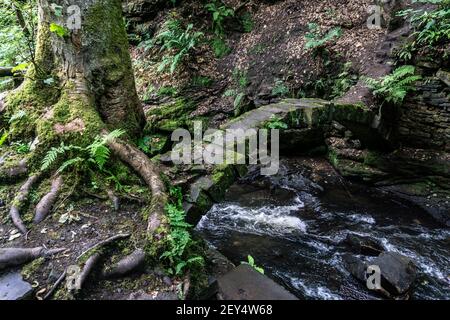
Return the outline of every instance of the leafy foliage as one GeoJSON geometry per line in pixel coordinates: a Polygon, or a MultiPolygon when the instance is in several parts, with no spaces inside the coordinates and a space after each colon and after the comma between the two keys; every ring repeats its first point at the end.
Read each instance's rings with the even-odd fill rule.
{"type": "Polygon", "coordinates": [[[175,19],[170,19],[165,22],[163,29],[156,37],[156,43],[162,46],[160,50],[165,52],[163,59],[158,68],[159,72],[165,71],[168,67],[170,73],[174,73],[177,68],[198,44],[204,33],[193,31],[193,24],[189,24],[185,29],[182,26],[180,21],[175,19]]]}
{"type": "Polygon", "coordinates": [[[288,129],[288,124],[284,122],[281,118],[276,116],[277,115],[272,115],[271,119],[265,124],[265,128],[270,129],[288,129]]]}
{"type": "Polygon", "coordinates": [[[185,222],[185,217],[186,215],[182,207],[182,193],[180,188],[171,187],[169,191],[172,201],[167,204],[165,208],[170,222],[170,233],[167,237],[168,244],[167,249],[160,257],[163,261],[167,261],[169,264],[168,273],[175,275],[181,275],[186,268],[197,266],[201,266],[205,263],[203,257],[191,253],[191,249],[194,243],[191,237],[190,230],[193,226],[185,222]]]}
{"type": "Polygon", "coordinates": [[[309,32],[305,36],[306,41],[305,48],[309,50],[310,48],[316,54],[325,49],[325,48],[329,43],[342,35],[342,31],[341,28],[337,27],[330,30],[325,34],[322,34],[319,27],[316,23],[309,23],[308,26],[309,32]]]}
{"type": "Polygon", "coordinates": [[[62,38],[66,37],[69,33],[69,31],[64,27],[54,23],[51,23],[49,29],[50,27],[50,31],[54,33],[60,37],[62,38]]]}
{"type": "Polygon", "coordinates": [[[283,81],[279,79],[275,79],[275,85],[272,90],[272,95],[275,96],[284,97],[289,93],[289,89],[288,88],[284,83],[283,81]]]}
{"type": "Polygon", "coordinates": [[[247,260],[249,261],[245,262],[242,262],[242,264],[246,264],[250,266],[262,274],[264,274],[264,269],[262,267],[258,267],[255,263],[255,262],[254,258],[250,255],[248,255],[247,260]]]}
{"type": "Polygon", "coordinates": [[[352,62],[346,62],[342,67],[342,69],[335,79],[332,80],[331,93],[330,98],[334,99],[340,97],[350,89],[358,80],[358,76],[351,72],[352,62]]]}
{"type": "Polygon", "coordinates": [[[228,7],[221,2],[221,1],[216,0],[214,1],[209,3],[205,5],[205,7],[208,11],[212,13],[213,23],[213,29],[216,36],[222,36],[224,33],[224,23],[225,19],[229,17],[233,17],[235,15],[234,10],[228,7]]]}
{"type": "Polygon", "coordinates": [[[426,46],[431,48],[436,45],[448,42],[450,39],[450,0],[414,0],[413,2],[427,3],[437,5],[437,8],[433,10],[417,9],[419,10],[409,9],[398,12],[398,15],[409,19],[414,29],[413,38],[414,36],[413,46],[426,46]]]}
{"type": "Polygon", "coordinates": [[[252,31],[254,27],[254,22],[252,18],[252,15],[248,12],[247,12],[242,15],[241,20],[244,31],[244,32],[248,33],[252,31]]]}
{"type": "Polygon", "coordinates": [[[227,55],[231,52],[231,49],[227,44],[224,39],[220,37],[216,37],[211,41],[211,45],[213,49],[215,56],[220,59],[221,58],[227,55]]]}
{"type": "Polygon", "coordinates": [[[236,117],[241,113],[241,106],[243,105],[246,95],[246,89],[249,84],[248,76],[246,71],[237,68],[233,70],[232,79],[234,84],[234,88],[226,90],[224,94],[225,97],[233,97],[233,105],[235,112],[236,117]]]}
{"type": "Polygon", "coordinates": [[[374,79],[366,78],[365,81],[376,97],[383,99],[383,103],[387,102],[395,104],[401,104],[403,101],[407,93],[415,89],[414,84],[417,81],[421,79],[421,76],[415,74],[415,67],[411,65],[405,65],[394,70],[391,74],[379,79],[374,79]]]}
{"type": "Polygon", "coordinates": [[[42,161],[41,168],[42,171],[48,170],[60,157],[66,156],[71,153],[75,155],[62,163],[62,165],[57,169],[58,173],[65,171],[65,170],[78,164],[85,166],[88,166],[93,163],[101,171],[107,172],[104,167],[110,156],[110,151],[106,144],[111,140],[119,137],[125,133],[123,130],[118,129],[111,132],[109,134],[102,137],[98,137],[89,145],[85,147],[70,145],[66,145],[62,142],[59,147],[52,147],[47,153],[42,161]]]}
{"type": "Polygon", "coordinates": [[[34,50],[34,38],[37,28],[37,6],[35,0],[26,0],[22,1],[8,0],[0,0],[0,6],[3,10],[0,10],[0,65],[5,66],[14,66],[22,63],[31,61],[34,50]],[[24,26],[26,27],[27,33],[25,33],[23,28],[19,23],[16,14],[17,9],[24,18],[24,26]]]}

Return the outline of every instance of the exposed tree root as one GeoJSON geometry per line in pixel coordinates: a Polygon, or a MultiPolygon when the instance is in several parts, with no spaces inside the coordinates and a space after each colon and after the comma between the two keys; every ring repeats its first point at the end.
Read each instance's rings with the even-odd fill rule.
{"type": "Polygon", "coordinates": [[[5,181],[11,181],[22,177],[26,175],[28,171],[28,169],[27,164],[25,159],[22,159],[17,165],[6,167],[8,168],[1,168],[0,171],[0,180],[5,181]]]}
{"type": "Polygon", "coordinates": [[[110,237],[100,242],[89,248],[79,255],[77,259],[79,260],[81,258],[88,253],[95,250],[100,248],[101,247],[111,243],[115,241],[125,239],[131,236],[130,234],[119,234],[110,237]]]}
{"type": "Polygon", "coordinates": [[[0,270],[7,268],[18,266],[27,263],[40,257],[44,257],[53,255],[61,252],[66,249],[47,249],[43,247],[37,247],[35,248],[0,248],[0,270]]]}
{"type": "Polygon", "coordinates": [[[103,272],[103,276],[106,278],[119,277],[124,276],[137,270],[143,266],[145,262],[145,252],[141,249],[137,249],[132,253],[125,257],[109,269],[103,272]]]}
{"type": "Polygon", "coordinates": [[[20,209],[24,203],[27,199],[32,186],[39,179],[39,175],[33,175],[28,178],[26,182],[22,185],[13,201],[10,211],[10,216],[14,224],[23,234],[27,234],[27,229],[24,224],[20,216],[20,209]]]}
{"type": "Polygon", "coordinates": [[[89,257],[85,263],[83,268],[79,277],[79,286],[77,289],[77,291],[81,290],[86,281],[86,280],[95,268],[100,260],[101,260],[101,256],[102,256],[100,252],[96,252],[89,257]]]}
{"type": "Polygon", "coordinates": [[[169,229],[168,220],[165,214],[165,205],[168,199],[163,181],[161,180],[159,171],[147,156],[142,152],[129,144],[123,142],[116,139],[116,140],[108,142],[108,145],[113,152],[124,162],[128,164],[132,169],[142,177],[151,190],[152,194],[152,199],[148,212],[147,236],[153,244],[162,239],[169,229]]]}
{"type": "Polygon", "coordinates": [[[78,260],[83,257],[87,254],[91,253],[91,254],[84,264],[81,272],[78,279],[78,285],[75,289],[75,294],[79,292],[82,288],[89,276],[97,266],[102,259],[104,252],[100,249],[105,246],[115,241],[124,239],[129,237],[131,234],[119,234],[108,238],[96,244],[88,249],[78,256],[78,260]]]}
{"type": "Polygon", "coordinates": [[[36,207],[35,212],[34,223],[39,223],[43,221],[46,217],[55,203],[58,197],[61,188],[63,184],[63,180],[61,176],[58,175],[53,179],[50,192],[45,195],[39,202],[36,207]]]}

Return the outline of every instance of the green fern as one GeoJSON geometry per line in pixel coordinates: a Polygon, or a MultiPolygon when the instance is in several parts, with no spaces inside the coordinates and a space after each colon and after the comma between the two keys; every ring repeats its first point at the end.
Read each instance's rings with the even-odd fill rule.
{"type": "Polygon", "coordinates": [[[376,97],[381,98],[385,102],[396,104],[401,104],[409,91],[415,91],[414,83],[422,78],[418,75],[415,75],[415,67],[411,65],[404,65],[394,70],[391,74],[379,79],[364,78],[366,83],[376,97]]]}
{"type": "Polygon", "coordinates": [[[323,36],[321,32],[319,26],[315,23],[308,23],[309,32],[305,36],[306,41],[305,46],[306,49],[311,49],[315,51],[322,49],[329,43],[336,38],[339,38],[342,34],[342,30],[338,27],[334,28],[329,31],[323,36]]]}
{"type": "Polygon", "coordinates": [[[59,167],[56,173],[59,174],[66,170],[68,168],[75,165],[75,164],[84,162],[85,160],[85,159],[78,157],[74,158],[73,158],[66,161],[59,167]]]}
{"type": "Polygon", "coordinates": [[[72,151],[76,151],[76,157],[68,160],[62,164],[58,171],[62,171],[75,164],[81,162],[79,159],[82,159],[88,163],[94,163],[102,170],[104,166],[109,159],[110,155],[110,151],[106,145],[109,141],[118,138],[126,132],[121,129],[117,129],[104,136],[96,138],[93,143],[85,147],[70,145],[66,146],[63,141],[59,147],[52,147],[47,153],[42,162],[41,170],[44,171],[50,168],[58,159],[60,157],[72,151]]]}

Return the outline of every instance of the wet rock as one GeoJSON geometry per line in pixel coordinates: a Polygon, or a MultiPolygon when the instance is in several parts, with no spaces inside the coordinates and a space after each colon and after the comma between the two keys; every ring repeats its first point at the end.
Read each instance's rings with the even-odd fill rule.
{"type": "Polygon", "coordinates": [[[297,298],[272,280],[258,272],[248,265],[242,264],[223,276],[219,278],[215,284],[216,288],[215,292],[218,299],[223,300],[297,300],[297,298]]]}
{"type": "Polygon", "coordinates": [[[369,237],[360,236],[358,235],[349,233],[344,241],[348,245],[356,252],[354,253],[361,254],[371,256],[377,256],[384,251],[383,246],[377,241],[369,237]]]}
{"type": "Polygon", "coordinates": [[[371,262],[372,265],[376,265],[380,267],[382,279],[382,287],[390,293],[394,295],[401,295],[410,290],[416,278],[417,274],[416,266],[411,259],[400,254],[392,252],[384,252],[371,262]]]}
{"type": "Polygon", "coordinates": [[[368,264],[355,256],[349,254],[345,254],[342,258],[344,263],[344,267],[350,272],[350,274],[360,281],[365,283],[367,281],[366,272],[368,264]]]}
{"type": "Polygon", "coordinates": [[[11,272],[4,273],[0,275],[0,300],[20,300],[25,299],[29,297],[33,291],[32,286],[28,282],[24,281],[20,272],[21,271],[9,271],[11,272]]]}
{"type": "Polygon", "coordinates": [[[448,86],[450,87],[450,72],[446,71],[445,71],[441,69],[436,73],[436,77],[438,78],[448,86]]]}
{"type": "Polygon", "coordinates": [[[401,296],[405,297],[410,290],[416,278],[417,274],[416,268],[412,260],[400,254],[392,252],[383,252],[376,258],[369,262],[366,262],[357,257],[348,254],[343,256],[344,266],[355,278],[366,284],[367,278],[366,272],[369,265],[379,267],[381,274],[381,287],[378,291],[389,298],[401,296]]]}

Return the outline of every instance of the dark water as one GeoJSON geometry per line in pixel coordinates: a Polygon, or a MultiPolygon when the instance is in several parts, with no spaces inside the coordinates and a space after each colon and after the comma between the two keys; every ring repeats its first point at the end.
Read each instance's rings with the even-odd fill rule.
{"type": "Polygon", "coordinates": [[[372,237],[381,242],[387,251],[398,252],[414,259],[420,274],[412,297],[418,299],[450,299],[450,230],[436,223],[420,210],[412,207],[375,190],[364,187],[337,183],[320,186],[310,181],[301,166],[292,159],[283,161],[279,175],[269,178],[250,174],[247,178],[232,187],[223,203],[215,205],[201,221],[196,228],[208,242],[236,263],[246,260],[247,255],[253,255],[257,265],[265,269],[266,274],[301,298],[308,299],[349,299],[353,297],[378,298],[370,295],[364,286],[353,279],[343,266],[342,255],[351,251],[341,243],[348,233],[372,237]]]}

